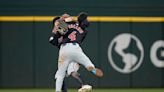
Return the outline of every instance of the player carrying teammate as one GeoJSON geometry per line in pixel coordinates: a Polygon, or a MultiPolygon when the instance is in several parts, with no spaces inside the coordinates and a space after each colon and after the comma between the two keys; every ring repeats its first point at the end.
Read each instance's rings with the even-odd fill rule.
{"type": "MultiPolygon", "coordinates": [[[[83,80],[80,75],[77,71],[79,70],[80,65],[76,62],[71,62],[68,67],[67,70],[67,75],[69,76],[70,75],[78,81],[81,86],[81,88],[77,91],[80,92],[86,92],[91,90],[92,88],[92,86],[86,84],[83,80]]],[[[53,35],[51,38],[50,36],[50,43],[51,43],[56,46],[60,48],[60,45],[62,41],[62,39],[58,38],[60,39],[54,39],[53,35]]],[[[53,26],[55,24],[56,20],[60,19],[64,20],[65,19],[69,17],[69,15],[68,14],[64,14],[60,17],[57,17],[53,19],[53,26]]],[[[64,81],[63,83],[62,90],[63,92],[67,92],[67,87],[64,81]]],[[[68,19],[65,21],[68,22],[72,21],[72,17],[71,19],[68,20],[68,19]]],[[[88,22],[86,25],[87,25],[85,28],[88,26],[88,22]]],[[[84,26],[83,27],[84,29],[84,26]]]]}
{"type": "Polygon", "coordinates": [[[95,67],[93,63],[90,60],[84,53],[81,48],[79,44],[81,43],[85,36],[86,30],[82,27],[84,27],[86,22],[87,22],[87,16],[84,14],[83,14],[79,16],[78,19],[79,24],[78,25],[74,22],[73,21],[66,24],[65,24],[63,20],[58,19],[58,22],[55,24],[59,27],[57,29],[56,27],[52,30],[55,32],[55,36],[54,37],[60,38],[60,36],[62,40],[59,52],[58,67],[58,69],[55,76],[56,78],[56,92],[60,92],[62,87],[63,82],[65,75],[65,73],[67,69],[69,64],[73,61],[77,62],[82,65],[89,71],[90,71],[95,75],[99,77],[101,77],[103,76],[103,72],[100,69],[96,68],[95,67]]]}

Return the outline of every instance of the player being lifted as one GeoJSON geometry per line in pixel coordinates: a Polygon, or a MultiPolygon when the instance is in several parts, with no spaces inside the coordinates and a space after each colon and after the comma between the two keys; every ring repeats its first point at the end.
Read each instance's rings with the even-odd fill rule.
{"type": "Polygon", "coordinates": [[[69,64],[74,61],[84,66],[85,66],[86,69],[91,72],[95,75],[99,77],[101,77],[103,76],[103,72],[100,69],[96,68],[95,67],[93,63],[90,60],[84,53],[81,48],[79,44],[81,44],[81,43],[85,37],[87,30],[85,28],[87,23],[88,23],[87,19],[87,15],[85,13],[81,13],[78,17],[78,21],[77,23],[73,21],[69,22],[66,23],[66,21],[70,19],[69,17],[64,20],[61,18],[57,20],[56,19],[55,25],[57,25],[53,28],[54,36],[52,37],[59,39],[58,41],[61,41],[60,46],[58,64],[58,69],[55,76],[56,80],[56,92],[60,92],[62,87],[63,81],[66,74],[66,70],[67,70],[69,64]]]}
{"type": "MultiPolygon", "coordinates": [[[[81,88],[77,91],[80,92],[86,92],[91,90],[92,88],[92,86],[88,85],[86,85],[88,84],[84,82],[80,75],[77,71],[79,70],[80,65],[76,62],[71,62],[68,66],[67,71],[67,75],[70,76],[70,75],[78,81],[81,86],[81,88]]],[[[51,43],[59,48],[60,48],[60,47],[62,40],[63,39],[58,38],[54,38],[54,36],[51,36],[49,42],[50,40],[50,44],[51,43]]],[[[58,22],[55,21],[59,19],[65,20],[65,19],[69,17],[70,19],[69,20],[67,19],[66,22],[72,21],[72,18],[70,17],[71,16],[67,14],[63,14],[61,17],[57,17],[53,19],[53,26],[57,26],[54,24],[58,22]]],[[[66,82],[64,82],[63,81],[62,92],[67,92],[67,87],[65,83],[66,82]]],[[[57,32],[52,32],[53,35],[55,35],[53,34],[57,32]]],[[[86,26],[87,28],[88,24],[86,24],[86,26]]]]}

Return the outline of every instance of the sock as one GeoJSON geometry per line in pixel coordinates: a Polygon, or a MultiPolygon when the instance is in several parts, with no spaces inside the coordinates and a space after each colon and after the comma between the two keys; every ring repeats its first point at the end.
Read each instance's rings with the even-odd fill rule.
{"type": "Polygon", "coordinates": [[[96,69],[93,69],[91,72],[96,75],[96,69]]]}

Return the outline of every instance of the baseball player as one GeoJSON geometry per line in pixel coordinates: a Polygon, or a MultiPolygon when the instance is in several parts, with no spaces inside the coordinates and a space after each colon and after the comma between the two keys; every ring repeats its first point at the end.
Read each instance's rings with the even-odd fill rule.
{"type": "MultiPolygon", "coordinates": [[[[87,22],[87,15],[83,13],[84,14],[80,14],[80,16],[78,18],[78,24],[77,24],[73,21],[65,23],[63,20],[59,19],[58,18],[58,22],[56,22],[57,27],[54,27],[53,31],[54,33],[54,37],[61,39],[62,39],[62,41],[60,47],[59,54],[58,65],[58,69],[55,76],[56,80],[56,92],[61,92],[61,90],[64,78],[66,74],[66,70],[67,70],[69,64],[74,61],[75,62],[77,62],[82,65],[89,71],[93,73],[95,75],[99,77],[101,77],[103,76],[103,72],[100,69],[96,68],[95,67],[93,63],[90,60],[84,53],[81,48],[79,44],[81,43],[84,38],[84,37],[86,33],[85,27],[87,22]]],[[[68,19],[69,21],[70,17],[64,20],[66,21],[68,19]]]]}
{"type": "MultiPolygon", "coordinates": [[[[83,80],[80,75],[77,71],[79,70],[80,65],[76,62],[71,62],[68,67],[67,72],[68,77],[70,75],[78,81],[81,86],[81,88],[77,91],[79,92],[83,92],[90,91],[92,88],[92,86],[86,84],[83,80]]],[[[55,43],[59,43],[57,44],[52,44],[59,47],[61,47],[57,45],[60,44],[61,42],[62,41],[57,41],[59,39],[53,39],[53,35],[50,39],[51,44],[52,43],[56,41],[57,42],[55,43]]],[[[60,18],[63,19],[67,18],[69,15],[67,14],[63,14],[63,16],[61,17],[57,17],[53,19],[53,25],[54,25],[56,20],[60,18]]],[[[63,82],[62,90],[63,92],[67,92],[67,85],[66,87],[65,82],[63,82]]],[[[68,20],[67,21],[68,23],[68,20]]]]}

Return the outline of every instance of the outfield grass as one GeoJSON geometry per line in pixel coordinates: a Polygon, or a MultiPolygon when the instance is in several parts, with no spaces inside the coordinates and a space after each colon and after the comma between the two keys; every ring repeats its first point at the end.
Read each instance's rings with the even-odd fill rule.
{"type": "MultiPolygon", "coordinates": [[[[149,89],[145,88],[141,89],[142,88],[138,89],[126,89],[122,88],[124,89],[94,89],[90,92],[164,92],[164,88],[162,89],[158,88],[152,89],[154,88],[149,89]]],[[[0,92],[55,92],[55,89],[0,89],[0,92]]],[[[69,89],[68,92],[77,92],[77,89],[69,89]]]]}

